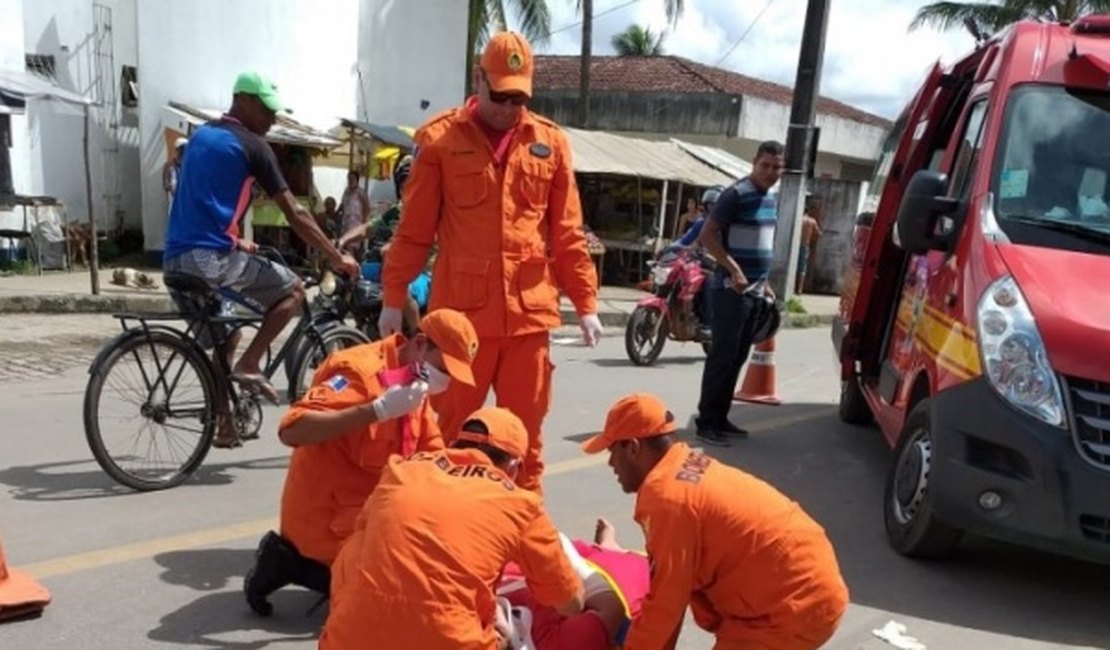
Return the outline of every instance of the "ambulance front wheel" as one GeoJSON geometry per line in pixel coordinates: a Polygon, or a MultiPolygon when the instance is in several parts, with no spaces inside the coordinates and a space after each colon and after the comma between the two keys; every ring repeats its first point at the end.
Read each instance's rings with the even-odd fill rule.
{"type": "Polygon", "coordinates": [[[933,448],[929,399],[924,399],[915,406],[907,419],[898,443],[895,448],[893,460],[888,474],[884,498],[884,512],[885,526],[889,543],[900,554],[917,558],[940,558],[949,555],[959,542],[961,531],[937,519],[934,511],[930,483],[933,455],[933,448]]]}

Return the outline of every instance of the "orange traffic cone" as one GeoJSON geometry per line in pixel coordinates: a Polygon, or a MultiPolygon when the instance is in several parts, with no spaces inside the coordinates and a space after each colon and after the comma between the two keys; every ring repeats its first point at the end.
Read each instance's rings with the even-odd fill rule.
{"type": "Polygon", "coordinates": [[[756,345],[750,357],[750,361],[741,388],[734,395],[734,400],[767,405],[778,405],[782,403],[776,392],[776,384],[774,354],[775,348],[774,337],[764,342],[756,345]]]}
{"type": "Polygon", "coordinates": [[[50,601],[51,597],[48,591],[28,575],[22,572],[8,567],[4,557],[2,545],[0,545],[0,622],[38,616],[50,601]]]}

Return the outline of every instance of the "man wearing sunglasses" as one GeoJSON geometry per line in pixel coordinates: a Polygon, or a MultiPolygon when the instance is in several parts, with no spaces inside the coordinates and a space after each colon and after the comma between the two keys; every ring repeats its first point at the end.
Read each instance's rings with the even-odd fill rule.
{"type": "Polygon", "coordinates": [[[424,267],[433,242],[438,248],[428,309],[447,307],[463,312],[473,322],[481,342],[474,364],[474,386],[453,385],[433,401],[443,432],[457,432],[465,416],[482,406],[491,387],[497,392],[497,404],[514,412],[525,423],[530,440],[518,483],[528,489],[539,490],[542,471],[540,429],[550,403],[552,365],[549,355],[549,331],[560,325],[559,294],[564,292],[576,307],[586,345],[596,345],[602,330],[597,314],[597,276],[587,250],[568,140],[556,124],[527,110],[532,91],[533,56],[529,43],[517,33],[494,34],[484,51],[475,77],[477,93],[463,105],[431,119],[417,131],[413,166],[404,189],[402,218],[383,268],[384,306],[379,324],[383,336],[400,330],[408,285],[424,267]]]}

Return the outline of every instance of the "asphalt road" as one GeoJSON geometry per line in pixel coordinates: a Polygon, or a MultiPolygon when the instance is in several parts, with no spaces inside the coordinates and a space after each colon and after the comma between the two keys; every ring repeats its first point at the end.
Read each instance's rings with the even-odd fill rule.
{"type": "MultiPolygon", "coordinates": [[[[311,648],[326,611],[310,593],[290,589],[275,596],[276,616],[265,620],[251,615],[240,595],[241,583],[259,536],[274,525],[287,454],[272,433],[282,411],[267,407],[262,439],[237,450],[215,450],[189,483],[165,492],[137,494],[116,486],[93,462],[85,442],[81,416],[86,364],[97,335],[113,331],[105,316],[70,317],[71,333],[57,320],[37,321],[32,329],[50,332],[37,352],[51,363],[49,372],[35,371],[34,336],[27,336],[26,321],[0,316],[0,531],[9,563],[39,576],[55,599],[40,619],[0,625],[0,649],[201,648],[311,648]]],[[[881,519],[881,492],[890,452],[877,430],[843,425],[836,417],[837,382],[828,329],[786,331],[780,335],[777,372],[784,406],[736,406],[733,418],[755,429],[751,438],[725,450],[708,449],[717,458],[757,474],[799,501],[830,532],[852,595],[852,607],[828,649],[892,648],[871,633],[893,619],[931,649],[1110,647],[1110,569],[981,540],[968,541],[953,560],[926,564],[901,558],[886,546],[881,519]]],[[[548,420],[546,495],[556,523],[573,536],[589,537],[598,514],[616,523],[622,543],[640,548],[643,539],[631,518],[633,499],[621,493],[603,457],[583,457],[576,443],[602,425],[606,409],[619,395],[643,389],[662,395],[684,424],[691,423],[703,359],[699,347],[671,345],[656,368],[633,368],[625,359],[622,340],[614,336],[592,351],[557,337],[555,410],[548,420]]],[[[710,648],[711,640],[688,621],[679,647],[710,648]]]]}

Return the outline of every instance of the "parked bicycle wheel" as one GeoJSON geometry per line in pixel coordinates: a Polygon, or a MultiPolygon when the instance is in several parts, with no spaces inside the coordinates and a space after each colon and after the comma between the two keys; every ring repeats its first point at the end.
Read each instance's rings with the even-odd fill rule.
{"type": "Polygon", "coordinates": [[[121,484],[140,491],[164,489],[180,484],[200,466],[208,452],[216,429],[216,387],[207,358],[190,342],[173,333],[155,330],[145,333],[135,329],[136,334],[122,336],[94,362],[84,400],[84,416],[87,441],[96,460],[108,475],[121,484]]]}
{"type": "Polygon", "coordinates": [[[314,371],[329,354],[339,350],[369,342],[368,337],[361,331],[350,326],[337,324],[321,332],[319,340],[308,338],[309,344],[301,347],[294,366],[296,369],[289,385],[288,394],[290,404],[298,399],[309,389],[314,371]]]}

